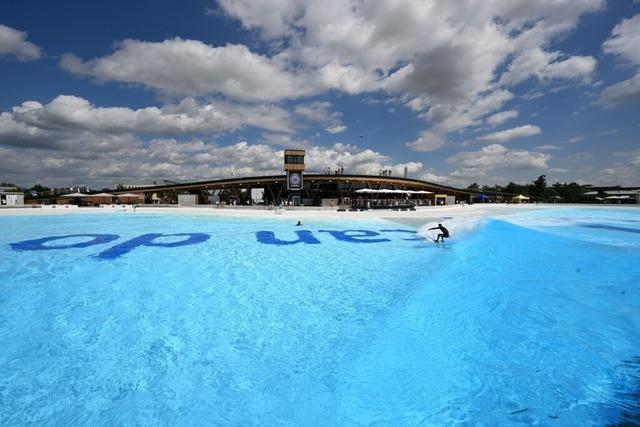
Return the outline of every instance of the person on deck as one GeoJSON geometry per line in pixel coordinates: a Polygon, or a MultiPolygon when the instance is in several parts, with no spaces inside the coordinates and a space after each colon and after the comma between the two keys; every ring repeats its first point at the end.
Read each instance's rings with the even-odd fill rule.
{"type": "Polygon", "coordinates": [[[442,224],[438,224],[438,226],[436,227],[431,228],[428,230],[435,230],[437,229],[441,231],[438,235],[435,241],[436,243],[440,241],[440,238],[444,244],[444,238],[450,238],[450,235],[448,230],[442,224]]]}

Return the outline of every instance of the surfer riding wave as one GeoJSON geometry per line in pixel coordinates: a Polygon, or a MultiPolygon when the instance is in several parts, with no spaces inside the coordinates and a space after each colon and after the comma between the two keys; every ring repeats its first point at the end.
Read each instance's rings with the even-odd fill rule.
{"type": "Polygon", "coordinates": [[[444,239],[446,238],[450,238],[450,235],[448,229],[443,226],[443,225],[439,223],[437,227],[429,228],[429,230],[440,230],[440,232],[437,237],[435,241],[437,243],[441,240],[444,244],[444,239]]]}

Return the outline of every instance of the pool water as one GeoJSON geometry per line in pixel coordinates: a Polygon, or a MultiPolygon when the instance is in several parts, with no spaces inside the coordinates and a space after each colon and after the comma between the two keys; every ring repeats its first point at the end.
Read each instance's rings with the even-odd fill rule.
{"type": "Polygon", "coordinates": [[[457,218],[443,220],[454,237],[441,246],[421,237],[433,233],[384,220],[306,220],[300,228],[281,218],[253,220],[167,214],[115,213],[106,215],[0,216],[0,403],[0,425],[50,424],[55,425],[404,425],[485,424],[602,425],[640,421],[640,209],[546,209],[479,221],[457,218]]]}

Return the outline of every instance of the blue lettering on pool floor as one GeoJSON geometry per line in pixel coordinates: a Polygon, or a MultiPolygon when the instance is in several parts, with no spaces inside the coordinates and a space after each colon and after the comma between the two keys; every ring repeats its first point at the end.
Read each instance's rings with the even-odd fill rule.
{"type": "MultiPolygon", "coordinates": [[[[110,260],[118,258],[141,246],[169,248],[198,244],[207,241],[211,236],[206,233],[179,233],[173,234],[149,233],[135,237],[104,250],[93,257],[102,260],[110,260]],[[156,240],[165,237],[187,237],[177,241],[164,242],[156,240]]],[[[53,250],[58,249],[83,248],[109,243],[119,239],[120,235],[112,234],[73,234],[75,235],[52,236],[18,242],[10,244],[11,248],[17,251],[53,250]],[[90,238],[90,240],[73,243],[67,243],[47,245],[46,243],[65,239],[82,237],[90,238]]],[[[367,230],[317,230],[321,233],[327,233],[337,240],[342,242],[363,244],[390,242],[390,238],[382,237],[382,233],[402,233],[415,235],[415,237],[400,239],[406,241],[425,240],[415,230],[399,229],[384,229],[379,231],[367,230]]],[[[282,246],[300,244],[309,244],[314,245],[322,243],[310,230],[294,230],[298,239],[290,240],[285,240],[278,238],[273,231],[257,231],[255,235],[258,243],[272,245],[282,246]]]]}
{"type": "Polygon", "coordinates": [[[174,247],[190,245],[201,243],[209,239],[210,235],[203,233],[182,233],[172,234],[150,233],[139,236],[108,249],[95,256],[98,259],[115,259],[127,253],[140,246],[159,247],[174,247]],[[155,239],[162,237],[172,237],[174,236],[189,236],[188,238],[180,241],[164,243],[162,242],[154,242],[155,239]]]}
{"type": "Polygon", "coordinates": [[[291,245],[299,243],[310,244],[320,244],[321,242],[313,235],[311,231],[307,230],[296,230],[295,232],[299,238],[296,240],[282,240],[275,237],[275,233],[270,231],[260,231],[256,232],[256,237],[258,242],[263,244],[282,245],[291,245]]]}
{"type": "Polygon", "coordinates": [[[118,239],[121,236],[113,234],[73,234],[75,235],[52,236],[9,244],[13,250],[23,251],[48,250],[74,248],[84,248],[100,244],[108,243],[118,239]],[[91,237],[92,239],[84,242],[54,245],[44,245],[45,243],[57,240],[66,239],[77,237],[91,237]]]}

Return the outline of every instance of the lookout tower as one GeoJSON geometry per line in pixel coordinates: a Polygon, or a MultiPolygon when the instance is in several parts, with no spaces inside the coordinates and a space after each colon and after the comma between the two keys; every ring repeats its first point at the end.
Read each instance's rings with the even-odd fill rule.
{"type": "Polygon", "coordinates": [[[305,168],[304,159],[305,154],[305,150],[289,149],[284,150],[284,170],[288,172],[291,171],[298,171],[302,172],[305,168]]]}
{"type": "Polygon", "coordinates": [[[289,196],[289,200],[295,205],[300,205],[300,194],[303,187],[303,172],[305,168],[304,158],[305,154],[305,150],[288,149],[284,151],[284,170],[286,171],[287,183],[287,188],[289,196]]]}

